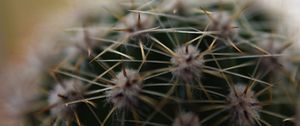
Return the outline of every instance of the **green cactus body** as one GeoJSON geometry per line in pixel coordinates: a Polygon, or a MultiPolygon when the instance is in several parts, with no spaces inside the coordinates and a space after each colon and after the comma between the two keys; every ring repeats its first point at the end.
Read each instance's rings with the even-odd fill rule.
{"type": "MultiPolygon", "coordinates": [[[[276,80],[276,76],[281,73],[271,72],[265,69],[278,69],[282,51],[273,52],[261,44],[267,42],[264,36],[274,36],[281,33],[276,32],[277,21],[275,16],[258,6],[256,2],[246,1],[228,1],[216,2],[212,1],[155,0],[151,1],[120,1],[115,8],[105,7],[104,11],[109,13],[104,16],[95,15],[83,16],[82,20],[78,21],[82,28],[71,28],[59,35],[58,40],[76,44],[69,44],[61,55],[62,59],[51,71],[42,82],[48,92],[38,97],[36,102],[43,103],[40,107],[33,110],[27,114],[31,125],[84,126],[106,125],[127,126],[186,126],[235,125],[239,126],[270,125],[281,125],[294,114],[294,109],[284,109],[295,105],[282,102],[276,103],[276,97],[283,93],[282,89],[277,89],[278,85],[292,85],[288,76],[281,76],[281,81],[276,80]],[[80,83],[80,87],[73,87],[75,83],[80,83]],[[277,95],[271,92],[277,90],[277,95]]],[[[283,41],[288,39],[272,38],[277,41],[283,41]]],[[[285,48],[283,43],[279,43],[285,48]]]]}

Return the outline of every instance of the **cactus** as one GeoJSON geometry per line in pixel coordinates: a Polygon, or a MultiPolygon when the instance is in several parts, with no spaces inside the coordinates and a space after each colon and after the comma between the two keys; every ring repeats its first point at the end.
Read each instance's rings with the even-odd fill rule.
{"type": "Polygon", "coordinates": [[[32,108],[25,113],[26,121],[29,125],[91,126],[98,125],[104,126],[108,125],[127,126],[161,126],[169,125],[178,126],[195,126],[226,125],[247,126],[264,125],[268,126],[293,125],[296,121],[296,112],[297,86],[299,78],[293,71],[298,68],[296,62],[282,59],[291,57],[282,53],[291,45],[291,40],[277,29],[279,22],[275,15],[253,1],[222,1],[162,0],[142,1],[121,1],[112,7],[108,6],[100,12],[82,16],[78,23],[80,27],[72,27],[59,34],[55,41],[66,43],[67,47],[61,52],[58,63],[54,65],[44,77],[41,86],[46,90],[35,98],[32,103],[40,106],[32,108]],[[280,47],[271,46],[276,44],[280,47]]]}

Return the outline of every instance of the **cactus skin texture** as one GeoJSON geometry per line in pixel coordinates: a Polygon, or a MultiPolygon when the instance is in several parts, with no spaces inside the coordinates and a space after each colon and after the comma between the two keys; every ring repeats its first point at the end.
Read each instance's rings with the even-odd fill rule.
{"type": "Polygon", "coordinates": [[[33,126],[47,125],[64,126],[169,126],[271,126],[294,125],[296,118],[296,110],[297,86],[299,78],[293,71],[298,68],[296,63],[283,59],[289,57],[286,52],[292,41],[277,30],[279,22],[275,14],[269,12],[254,1],[232,1],[228,0],[220,1],[166,0],[155,0],[151,1],[143,0],[123,1],[115,2],[113,6],[108,6],[99,13],[95,13],[88,16],[83,16],[78,23],[83,25],[72,27],[53,40],[68,43],[66,49],[62,51],[61,60],[51,68],[41,83],[47,93],[41,93],[32,104],[40,104],[39,107],[26,111],[26,122],[33,126]]]}

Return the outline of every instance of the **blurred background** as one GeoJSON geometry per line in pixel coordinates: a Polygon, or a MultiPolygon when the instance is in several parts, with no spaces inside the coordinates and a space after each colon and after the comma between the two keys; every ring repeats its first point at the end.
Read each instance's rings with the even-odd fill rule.
{"type": "Polygon", "coordinates": [[[38,69],[41,63],[38,60],[39,55],[45,55],[41,50],[43,42],[49,34],[62,25],[62,23],[46,23],[56,17],[59,21],[59,15],[66,15],[70,12],[71,4],[66,0],[1,0],[0,3],[0,71],[0,110],[0,126],[20,126],[18,118],[18,109],[12,105],[16,105],[27,97],[31,96],[37,88],[34,85],[35,76],[38,74],[38,69]],[[20,90],[20,88],[31,87],[26,89],[28,91],[20,90]],[[19,101],[15,98],[21,99],[19,101]]]}
{"type": "MultiPolygon", "coordinates": [[[[0,99],[2,100],[0,106],[0,120],[6,120],[4,121],[0,121],[0,125],[3,126],[19,125],[14,114],[6,114],[12,110],[5,109],[8,102],[12,99],[19,96],[15,94],[20,94],[22,97],[31,96],[38,87],[34,87],[36,78],[40,71],[39,70],[43,65],[40,57],[44,57],[51,56],[52,52],[55,51],[55,43],[51,41],[51,37],[55,32],[59,31],[70,22],[75,19],[79,12],[80,13],[96,7],[101,3],[107,2],[104,0],[77,0],[0,0],[0,77],[0,99]],[[23,87],[33,87],[28,91],[16,90],[23,87]]],[[[283,13],[283,17],[286,22],[282,26],[288,28],[289,33],[296,41],[300,40],[300,23],[300,0],[261,0],[262,4],[265,4],[265,6],[271,8],[276,12],[283,13]]],[[[295,48],[300,49],[300,41],[294,45],[295,48]]],[[[8,104],[11,105],[16,104],[18,103],[8,104]]],[[[14,109],[14,107],[10,106],[10,108],[14,109]]]]}

